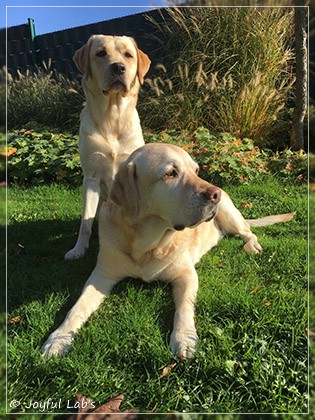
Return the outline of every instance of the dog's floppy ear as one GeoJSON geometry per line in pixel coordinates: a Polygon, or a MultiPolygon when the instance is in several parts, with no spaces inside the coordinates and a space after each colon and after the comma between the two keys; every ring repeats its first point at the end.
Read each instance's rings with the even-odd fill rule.
{"type": "Polygon", "coordinates": [[[76,51],[73,57],[73,59],[77,67],[82,74],[84,74],[85,78],[87,79],[89,78],[91,74],[90,57],[90,50],[92,42],[94,38],[93,34],[89,39],[86,44],[84,44],[81,48],[76,51]]]}
{"type": "Polygon", "coordinates": [[[144,82],[144,77],[148,71],[150,67],[151,61],[148,56],[148,55],[143,52],[143,51],[139,49],[135,41],[133,40],[137,53],[137,57],[138,63],[137,72],[139,79],[139,80],[142,85],[144,82]]]}
{"type": "Polygon", "coordinates": [[[111,200],[116,204],[128,210],[136,217],[139,213],[139,202],[140,198],[139,189],[137,178],[136,167],[133,162],[128,163],[128,164],[124,162],[120,167],[116,175],[109,195],[111,200]]]}

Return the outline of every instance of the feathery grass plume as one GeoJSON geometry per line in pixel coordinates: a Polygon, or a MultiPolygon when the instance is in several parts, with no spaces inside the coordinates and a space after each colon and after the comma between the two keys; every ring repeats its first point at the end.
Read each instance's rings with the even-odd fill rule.
{"type": "Polygon", "coordinates": [[[62,127],[69,129],[77,130],[79,123],[79,116],[84,100],[84,96],[80,84],[77,80],[70,80],[51,69],[51,59],[47,63],[43,63],[42,67],[38,67],[34,73],[28,70],[24,73],[18,71],[18,78],[14,80],[12,78],[8,80],[7,104],[8,108],[8,125],[9,129],[18,127],[31,121],[43,125],[62,127]],[[27,107],[25,101],[25,100],[27,100],[27,107]]]}
{"type": "Polygon", "coordinates": [[[167,9],[168,16],[163,25],[159,24],[156,28],[162,32],[163,43],[160,47],[165,52],[162,72],[156,82],[155,90],[143,93],[146,97],[139,101],[139,109],[144,125],[153,129],[178,128],[194,129],[200,126],[205,126],[215,131],[229,131],[242,137],[253,137],[258,144],[264,144],[279,134],[279,128],[283,129],[283,123],[276,124],[275,121],[288,119],[289,111],[287,105],[292,97],[293,71],[293,9],[276,7],[271,8],[209,7],[176,7],[167,9]],[[161,79],[173,82],[159,95],[159,101],[155,102],[157,89],[161,86],[161,79]]]}

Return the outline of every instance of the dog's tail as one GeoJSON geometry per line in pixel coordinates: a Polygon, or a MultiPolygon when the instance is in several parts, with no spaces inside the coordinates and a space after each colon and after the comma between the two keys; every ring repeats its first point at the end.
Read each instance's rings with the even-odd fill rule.
{"type": "Polygon", "coordinates": [[[252,227],[259,227],[271,225],[278,223],[288,222],[292,220],[296,213],[297,212],[293,212],[291,213],[281,214],[268,216],[256,219],[248,219],[246,220],[248,224],[252,227]]]}

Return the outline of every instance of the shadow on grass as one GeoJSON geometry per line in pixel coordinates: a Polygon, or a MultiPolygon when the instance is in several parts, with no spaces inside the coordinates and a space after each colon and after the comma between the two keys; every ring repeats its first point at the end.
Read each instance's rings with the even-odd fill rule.
{"type": "MultiPolygon", "coordinates": [[[[9,225],[8,230],[8,310],[12,316],[19,315],[19,308],[35,301],[47,302],[52,294],[62,294],[68,297],[66,303],[57,314],[50,332],[60,325],[66,314],[74,304],[80,295],[84,285],[96,264],[98,249],[98,242],[97,223],[94,223],[93,231],[90,241],[90,248],[82,259],[71,261],[64,261],[64,253],[75,245],[80,219],[71,221],[51,220],[19,222],[9,225]]],[[[172,302],[170,286],[164,283],[155,282],[148,284],[136,279],[125,278],[113,289],[112,294],[122,296],[128,288],[133,288],[137,291],[145,290],[149,297],[154,295],[154,289],[158,287],[166,290],[166,294],[170,297],[161,306],[156,318],[162,333],[170,334],[174,312],[174,306],[172,302]]]]}

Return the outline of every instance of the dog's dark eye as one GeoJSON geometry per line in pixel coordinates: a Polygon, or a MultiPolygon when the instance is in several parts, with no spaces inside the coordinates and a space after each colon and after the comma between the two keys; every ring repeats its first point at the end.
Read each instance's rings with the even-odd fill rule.
{"type": "Polygon", "coordinates": [[[165,177],[168,178],[174,178],[178,177],[178,174],[176,170],[174,169],[172,170],[167,173],[166,173],[165,177]]]}
{"type": "Polygon", "coordinates": [[[125,57],[129,58],[133,58],[132,54],[131,54],[128,52],[126,52],[125,55],[125,57]]]}
{"type": "Polygon", "coordinates": [[[101,57],[103,57],[107,55],[107,54],[106,50],[102,50],[98,52],[97,51],[96,56],[101,57]]]}

